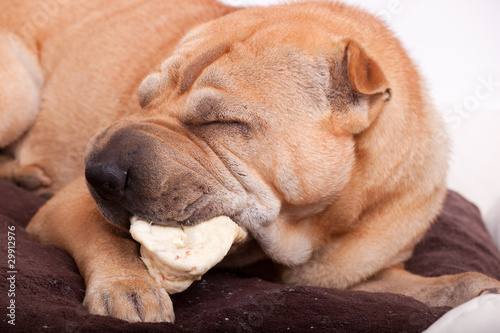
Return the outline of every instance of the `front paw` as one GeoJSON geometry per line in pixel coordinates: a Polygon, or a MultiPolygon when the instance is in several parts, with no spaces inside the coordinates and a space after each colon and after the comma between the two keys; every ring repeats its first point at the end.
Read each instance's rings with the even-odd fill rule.
{"type": "Polygon", "coordinates": [[[97,278],[88,283],[85,297],[83,305],[92,314],[107,316],[111,316],[131,322],[174,322],[175,317],[172,303],[170,298],[166,291],[155,281],[150,277],[141,276],[139,277],[115,277],[97,278]]]}
{"type": "Polygon", "coordinates": [[[19,167],[15,174],[14,181],[20,186],[30,191],[34,191],[40,188],[50,186],[52,182],[51,180],[44,172],[41,168],[35,165],[30,165],[26,166],[19,167]]]}
{"type": "Polygon", "coordinates": [[[458,274],[456,280],[454,290],[454,302],[453,306],[456,306],[466,302],[478,296],[489,294],[500,294],[500,281],[489,277],[480,273],[474,272],[468,272],[466,273],[458,274]]]}
{"type": "Polygon", "coordinates": [[[15,183],[29,191],[35,191],[40,189],[49,187],[52,183],[52,181],[38,165],[22,165],[17,161],[10,157],[4,155],[0,155],[0,177],[14,181],[15,183]]]}

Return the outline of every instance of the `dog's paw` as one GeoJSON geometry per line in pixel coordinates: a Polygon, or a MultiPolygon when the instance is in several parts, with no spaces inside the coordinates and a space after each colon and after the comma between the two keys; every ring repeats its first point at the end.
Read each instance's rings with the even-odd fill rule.
{"type": "Polygon", "coordinates": [[[35,165],[20,166],[15,173],[14,181],[20,186],[30,191],[36,190],[42,187],[47,187],[51,185],[51,179],[46,175],[42,169],[35,165]]]}
{"type": "Polygon", "coordinates": [[[6,156],[0,156],[0,177],[14,181],[17,184],[27,190],[32,191],[48,187],[52,184],[51,180],[39,166],[33,165],[21,165],[15,160],[6,156]]]}
{"type": "Polygon", "coordinates": [[[483,290],[479,293],[479,296],[489,294],[500,294],[500,286],[496,287],[487,288],[483,290]]]}
{"type": "Polygon", "coordinates": [[[441,296],[449,301],[443,305],[453,306],[454,307],[464,303],[476,297],[487,294],[500,294],[500,281],[489,277],[480,273],[474,272],[465,272],[467,273],[458,274],[453,276],[449,276],[452,280],[452,286],[450,292],[447,293],[443,292],[441,296]]]}
{"type": "Polygon", "coordinates": [[[110,277],[103,279],[96,279],[88,285],[83,305],[92,314],[107,316],[111,316],[131,322],[174,322],[175,317],[172,303],[170,298],[166,291],[157,284],[152,278],[138,277],[110,277]]]}
{"type": "Polygon", "coordinates": [[[472,291],[472,298],[483,295],[488,294],[500,294],[500,281],[489,277],[480,273],[474,272],[463,273],[462,278],[458,281],[462,282],[457,284],[458,288],[468,285],[470,290],[472,291]]]}

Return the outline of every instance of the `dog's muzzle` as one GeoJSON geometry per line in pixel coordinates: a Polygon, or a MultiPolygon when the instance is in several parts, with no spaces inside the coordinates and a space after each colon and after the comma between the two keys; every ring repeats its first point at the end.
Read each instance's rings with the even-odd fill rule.
{"type": "Polygon", "coordinates": [[[191,225],[221,215],[233,217],[239,213],[247,203],[247,195],[245,190],[223,163],[206,144],[194,142],[195,138],[186,134],[185,130],[151,122],[129,122],[115,125],[103,131],[90,141],[85,160],[85,175],[89,190],[104,217],[113,223],[125,228],[130,226],[130,217],[134,215],[157,224],[168,225],[191,225]]]}

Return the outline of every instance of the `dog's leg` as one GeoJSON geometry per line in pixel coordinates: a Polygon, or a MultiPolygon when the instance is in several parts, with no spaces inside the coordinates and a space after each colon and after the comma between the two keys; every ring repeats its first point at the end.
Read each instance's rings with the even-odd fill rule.
{"type": "Polygon", "coordinates": [[[381,272],[370,279],[351,288],[353,290],[361,290],[375,292],[388,292],[401,294],[409,296],[419,300],[429,306],[449,306],[454,307],[480,295],[490,293],[500,294],[500,281],[491,278],[480,273],[470,272],[452,275],[447,275],[436,277],[423,277],[409,272],[400,267],[392,267],[381,272]]]}
{"type": "Polygon", "coordinates": [[[119,229],[105,220],[100,214],[96,205],[87,190],[84,178],[74,181],[44,205],[27,227],[27,231],[39,241],[53,244],[64,249],[74,258],[86,282],[86,293],[84,301],[84,305],[91,313],[101,315],[109,315],[132,322],[142,321],[153,322],[173,322],[174,318],[172,303],[167,293],[151,276],[139,256],[139,244],[134,241],[126,230],[119,229]]]}
{"type": "Polygon", "coordinates": [[[6,147],[16,141],[32,126],[39,111],[40,95],[43,83],[43,75],[36,56],[28,48],[20,38],[13,34],[0,31],[0,142],[0,148],[6,147]]]}
{"type": "MultiPolygon", "coordinates": [[[[40,97],[44,79],[37,57],[24,43],[20,38],[13,34],[0,31],[0,148],[4,148],[18,141],[32,126],[39,111],[40,97]]],[[[14,181],[23,187],[30,190],[50,185],[51,181],[37,165],[20,166],[18,162],[11,157],[2,155],[0,159],[0,177],[14,181]]]]}

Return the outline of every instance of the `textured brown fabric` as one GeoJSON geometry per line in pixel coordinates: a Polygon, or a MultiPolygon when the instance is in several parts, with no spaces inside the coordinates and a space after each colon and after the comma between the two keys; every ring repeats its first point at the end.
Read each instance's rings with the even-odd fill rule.
{"type": "MultiPolygon", "coordinates": [[[[385,293],[371,293],[307,287],[289,287],[258,278],[224,271],[211,271],[186,291],[172,296],[177,318],[175,324],[128,323],[114,318],[89,315],[81,305],[84,295],[84,283],[72,259],[63,251],[50,245],[36,243],[25,233],[24,228],[33,214],[44,201],[0,179],[0,231],[1,246],[0,263],[2,278],[0,285],[2,317],[0,331],[13,332],[230,332],[406,332],[421,332],[446,312],[449,308],[430,308],[412,298],[385,293]],[[16,226],[16,267],[15,326],[8,324],[7,307],[11,298],[6,297],[9,286],[7,278],[7,234],[9,226],[16,226]]],[[[487,233],[476,207],[455,193],[450,191],[443,213],[418,247],[406,267],[413,272],[430,276],[475,270],[500,279],[500,254],[487,233]]]]}
{"type": "Polygon", "coordinates": [[[450,191],[443,210],[432,228],[416,248],[413,257],[406,263],[406,268],[413,272],[426,276],[435,276],[459,273],[467,271],[477,271],[498,279],[500,278],[500,255],[499,251],[484,225],[478,208],[458,194],[450,191]]]}

